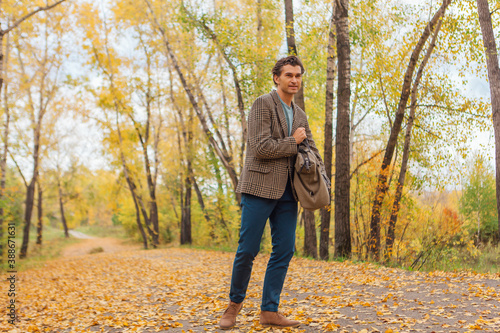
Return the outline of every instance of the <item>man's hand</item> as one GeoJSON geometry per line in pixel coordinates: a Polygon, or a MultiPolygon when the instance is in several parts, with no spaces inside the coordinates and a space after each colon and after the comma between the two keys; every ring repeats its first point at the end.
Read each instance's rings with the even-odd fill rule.
{"type": "Polygon", "coordinates": [[[299,144],[307,137],[306,134],[305,128],[301,127],[300,127],[294,132],[293,136],[295,139],[297,144],[299,144]]]}

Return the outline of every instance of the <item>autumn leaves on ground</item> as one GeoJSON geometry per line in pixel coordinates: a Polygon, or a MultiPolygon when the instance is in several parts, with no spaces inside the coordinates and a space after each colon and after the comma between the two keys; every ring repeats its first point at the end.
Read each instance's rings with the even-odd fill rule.
{"type": "MultiPolygon", "coordinates": [[[[109,238],[94,238],[66,247],[61,258],[49,261],[41,268],[18,272],[17,289],[18,321],[15,328],[7,322],[6,308],[2,307],[1,331],[22,332],[191,332],[219,331],[217,325],[219,317],[226,305],[233,253],[220,252],[182,248],[167,248],[145,251],[136,246],[122,244],[120,240],[109,238]],[[91,251],[100,247],[103,251],[91,251]]],[[[480,330],[491,332],[500,331],[500,274],[483,275],[465,272],[459,273],[420,273],[365,264],[316,261],[295,257],[291,264],[282,297],[281,310],[288,316],[302,322],[301,327],[292,331],[301,332],[466,332],[480,330]]],[[[234,332],[267,331],[258,322],[260,295],[268,255],[260,253],[256,260],[247,298],[234,332]]],[[[6,305],[7,295],[2,292],[0,299],[6,305]]]]}

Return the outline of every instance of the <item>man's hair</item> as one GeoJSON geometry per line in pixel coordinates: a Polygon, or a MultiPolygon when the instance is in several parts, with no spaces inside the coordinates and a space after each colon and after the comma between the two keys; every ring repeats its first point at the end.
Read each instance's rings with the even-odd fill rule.
{"type": "Polygon", "coordinates": [[[274,75],[280,76],[282,72],[282,69],[285,65],[300,66],[301,70],[301,74],[304,74],[305,70],[301,61],[297,56],[292,55],[292,56],[285,57],[278,60],[274,66],[272,70],[272,76],[275,86],[277,86],[277,84],[274,80],[274,75]]]}

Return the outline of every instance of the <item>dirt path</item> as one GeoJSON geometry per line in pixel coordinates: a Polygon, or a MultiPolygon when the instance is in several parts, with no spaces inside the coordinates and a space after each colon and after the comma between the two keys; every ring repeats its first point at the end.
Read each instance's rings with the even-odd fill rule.
{"type": "MultiPolygon", "coordinates": [[[[89,239],[81,243],[80,255],[74,255],[47,262],[43,269],[29,270],[19,273],[16,282],[16,300],[18,319],[15,331],[7,321],[6,306],[0,306],[0,332],[56,332],[60,333],[81,332],[220,332],[217,323],[227,304],[234,253],[172,248],[151,250],[118,250],[116,243],[102,253],[85,255],[86,250],[96,245],[107,246],[104,239],[89,239]],[[111,254],[114,245],[117,251],[111,254]]],[[[500,275],[481,275],[468,272],[456,273],[429,273],[411,272],[365,264],[314,261],[295,257],[291,262],[281,299],[280,311],[302,323],[300,328],[287,331],[298,332],[381,332],[386,333],[405,332],[500,332],[500,275]]],[[[255,259],[253,272],[243,309],[238,317],[238,325],[232,332],[270,331],[261,327],[258,320],[262,284],[269,255],[260,255],[255,259]]],[[[7,293],[0,293],[0,304],[8,304],[7,293]]]]}
{"type": "Polygon", "coordinates": [[[96,251],[108,253],[113,253],[123,251],[132,250],[136,250],[140,249],[140,245],[135,245],[123,244],[123,240],[108,237],[104,238],[97,237],[93,237],[77,231],[70,230],[69,232],[71,236],[83,240],[76,244],[71,245],[65,248],[62,253],[62,257],[69,257],[90,254],[92,250],[96,251]],[[103,251],[100,251],[99,248],[102,248],[103,251]]]}

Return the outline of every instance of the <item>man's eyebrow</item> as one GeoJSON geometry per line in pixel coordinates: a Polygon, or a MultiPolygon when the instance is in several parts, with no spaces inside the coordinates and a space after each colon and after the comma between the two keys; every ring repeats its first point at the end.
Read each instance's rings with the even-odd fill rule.
{"type": "Polygon", "coordinates": [[[285,75],[292,74],[293,75],[294,74],[298,75],[302,75],[302,73],[297,73],[289,72],[285,72],[285,75]]]}

